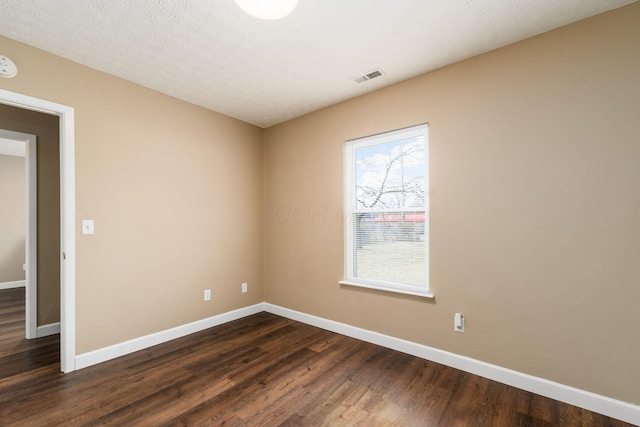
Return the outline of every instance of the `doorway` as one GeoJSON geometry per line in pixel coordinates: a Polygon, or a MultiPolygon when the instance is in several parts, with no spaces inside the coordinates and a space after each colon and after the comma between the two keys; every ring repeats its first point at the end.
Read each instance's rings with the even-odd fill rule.
{"type": "MultiPolygon", "coordinates": [[[[37,319],[37,191],[37,140],[35,135],[0,129],[0,154],[24,158],[25,200],[25,209],[23,214],[24,222],[24,252],[25,320],[26,339],[38,338],[37,319]]],[[[46,332],[42,331],[39,336],[44,336],[46,332]]]]}
{"type": "Polygon", "coordinates": [[[74,156],[74,108],[28,96],[0,89],[0,103],[27,110],[35,111],[59,117],[60,167],[60,252],[59,256],[60,268],[60,359],[62,372],[70,372],[75,370],[75,213],[75,179],[74,156]]]}

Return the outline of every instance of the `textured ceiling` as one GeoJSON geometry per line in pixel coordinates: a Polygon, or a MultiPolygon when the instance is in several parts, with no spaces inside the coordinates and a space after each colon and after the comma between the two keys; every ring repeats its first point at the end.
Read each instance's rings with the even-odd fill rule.
{"type": "Polygon", "coordinates": [[[247,15],[229,0],[0,0],[0,34],[181,99],[262,127],[267,127],[345,100],[587,17],[628,4],[635,0],[300,0],[297,10],[283,20],[263,21],[247,15]],[[351,78],[381,67],[386,75],[357,85],[351,78]]]}

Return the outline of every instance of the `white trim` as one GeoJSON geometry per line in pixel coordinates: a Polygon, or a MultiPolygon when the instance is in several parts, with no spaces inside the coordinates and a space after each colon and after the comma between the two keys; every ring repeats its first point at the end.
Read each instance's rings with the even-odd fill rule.
{"type": "Polygon", "coordinates": [[[61,371],[68,372],[75,370],[75,227],[75,176],[74,153],[74,108],[6,90],[0,88],[0,103],[31,110],[59,116],[60,136],[60,160],[61,236],[61,252],[60,256],[61,270],[60,284],[61,292],[60,296],[61,336],[61,371]]]}
{"type": "Polygon", "coordinates": [[[434,299],[436,297],[431,292],[425,291],[413,291],[402,289],[392,289],[385,286],[378,286],[362,282],[351,281],[347,280],[342,280],[338,282],[341,285],[353,286],[377,290],[389,292],[398,293],[421,297],[430,299],[434,299]]]}
{"type": "Polygon", "coordinates": [[[26,280],[19,280],[21,281],[1,282],[0,285],[0,290],[16,288],[25,287],[26,285],[26,280]]]}
{"type": "Polygon", "coordinates": [[[25,209],[25,261],[26,265],[25,276],[25,333],[27,339],[37,338],[37,218],[37,139],[36,135],[0,129],[0,138],[9,141],[13,141],[22,145],[24,150],[25,166],[25,209]]]}
{"type": "Polygon", "coordinates": [[[60,312],[61,330],[61,367],[63,372],[70,372],[75,370],[75,326],[76,322],[75,315],[75,172],[75,151],[74,147],[75,139],[74,108],[59,106],[64,108],[60,114],[60,167],[61,173],[60,182],[61,204],[61,251],[60,255],[61,271],[61,308],[60,312]]]}
{"type": "Polygon", "coordinates": [[[37,301],[38,285],[37,230],[37,198],[38,194],[37,185],[37,139],[35,135],[24,135],[28,137],[26,141],[26,157],[25,155],[26,177],[27,206],[26,208],[27,218],[25,242],[26,244],[26,291],[25,306],[26,338],[29,339],[37,337],[37,318],[38,308],[37,301]]]}
{"type": "Polygon", "coordinates": [[[56,334],[60,333],[60,322],[56,322],[50,324],[38,326],[37,328],[36,337],[39,338],[56,334]]]}
{"type": "Polygon", "coordinates": [[[640,406],[618,400],[537,377],[438,349],[345,324],[300,312],[268,303],[264,303],[265,311],[274,314],[334,332],[442,364],[547,397],[630,423],[640,425],[640,406]]]}
{"type": "Polygon", "coordinates": [[[263,302],[255,305],[249,306],[169,329],[137,338],[127,341],[78,355],[75,358],[75,364],[77,370],[116,358],[194,333],[235,320],[265,311],[263,302]]]}

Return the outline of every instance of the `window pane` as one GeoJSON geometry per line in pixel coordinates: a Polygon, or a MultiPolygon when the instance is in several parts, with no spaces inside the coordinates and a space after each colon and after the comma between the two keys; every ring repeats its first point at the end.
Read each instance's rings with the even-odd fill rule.
{"type": "Polygon", "coordinates": [[[345,206],[346,214],[345,231],[345,284],[416,294],[429,293],[429,249],[428,125],[424,124],[345,142],[345,206]]]}
{"type": "Polygon", "coordinates": [[[358,278],[399,283],[422,286],[426,284],[425,229],[425,212],[393,212],[391,213],[354,213],[354,276],[358,278]]]}
{"type": "Polygon", "coordinates": [[[424,207],[426,190],[425,185],[425,159],[424,142],[422,138],[415,137],[395,141],[356,148],[355,153],[356,209],[388,209],[424,207]]]}

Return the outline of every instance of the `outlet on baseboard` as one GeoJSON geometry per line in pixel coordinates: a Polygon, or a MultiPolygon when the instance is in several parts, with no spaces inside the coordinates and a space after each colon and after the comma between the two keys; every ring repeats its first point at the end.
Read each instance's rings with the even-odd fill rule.
{"type": "Polygon", "coordinates": [[[241,287],[242,291],[242,293],[247,293],[248,291],[248,285],[245,281],[245,283],[242,283],[241,287]]]}
{"type": "Polygon", "coordinates": [[[204,291],[204,301],[210,301],[211,299],[211,290],[209,289],[205,290],[204,291]]]}

